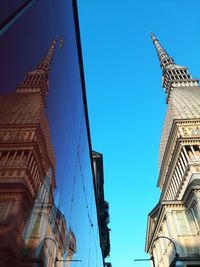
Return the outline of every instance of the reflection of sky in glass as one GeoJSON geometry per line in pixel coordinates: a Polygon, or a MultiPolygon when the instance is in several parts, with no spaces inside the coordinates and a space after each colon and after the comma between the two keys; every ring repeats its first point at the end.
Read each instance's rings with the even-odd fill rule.
{"type": "Polygon", "coordinates": [[[0,55],[1,59],[0,66],[5,76],[1,76],[0,85],[1,94],[6,94],[14,92],[16,87],[22,80],[26,72],[34,69],[46,52],[53,38],[57,36],[58,40],[49,77],[49,93],[47,97],[47,105],[46,112],[48,117],[52,141],[56,157],[56,189],[54,193],[54,200],[57,207],[65,216],[68,230],[72,230],[76,238],[77,251],[73,259],[79,259],[83,261],[79,263],[72,263],[71,266],[102,266],[101,252],[99,246],[98,225],[96,215],[96,210],[93,187],[93,179],[91,165],[86,123],[83,102],[81,84],[74,26],[72,6],[71,1],[60,1],[47,0],[43,1],[37,1],[13,24],[11,28],[4,33],[1,39],[1,46],[0,55]],[[58,45],[61,37],[64,38],[64,44],[62,48],[58,45]]]}

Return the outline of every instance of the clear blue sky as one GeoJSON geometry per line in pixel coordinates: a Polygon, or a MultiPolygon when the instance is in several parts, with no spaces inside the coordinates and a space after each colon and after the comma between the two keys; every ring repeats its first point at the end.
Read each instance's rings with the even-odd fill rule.
{"type": "Polygon", "coordinates": [[[142,267],[149,266],[149,262],[139,263],[134,262],[134,258],[145,258],[149,257],[144,252],[147,219],[147,215],[159,200],[159,190],[156,186],[158,175],[158,157],[160,137],[166,108],[164,91],[161,86],[161,72],[157,56],[151,40],[149,33],[153,31],[161,43],[178,64],[187,66],[194,77],[200,77],[200,0],[194,0],[77,0],[78,4],[87,95],[93,149],[102,153],[104,157],[105,195],[110,204],[111,228],[111,255],[110,260],[114,267],[142,267]]]}

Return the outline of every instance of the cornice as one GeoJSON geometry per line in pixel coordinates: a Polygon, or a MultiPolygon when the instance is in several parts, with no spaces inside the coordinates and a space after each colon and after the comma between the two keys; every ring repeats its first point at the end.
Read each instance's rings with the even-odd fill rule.
{"type": "Polygon", "coordinates": [[[196,186],[192,185],[189,184],[187,187],[186,191],[184,193],[183,198],[182,198],[187,208],[191,208],[190,207],[194,201],[198,198],[196,195],[196,193],[200,193],[200,186],[196,186]]]}
{"type": "Polygon", "coordinates": [[[158,180],[158,184],[161,188],[161,189],[167,184],[162,184],[165,183],[166,177],[170,175],[170,171],[172,168],[176,158],[176,161],[178,156],[178,155],[183,144],[188,143],[194,144],[200,142],[200,135],[199,137],[194,135],[193,137],[191,136],[185,136],[187,135],[182,136],[179,130],[179,126],[182,125],[191,125],[200,124],[200,120],[174,120],[168,140],[163,159],[160,171],[158,180]],[[171,159],[170,157],[171,154],[171,159]]]}
{"type": "Polygon", "coordinates": [[[52,183],[53,189],[55,186],[55,176],[53,163],[51,161],[48,153],[47,146],[43,131],[41,129],[40,124],[32,124],[28,125],[28,124],[24,126],[23,127],[14,125],[11,127],[4,127],[0,126],[0,150],[7,151],[12,150],[10,151],[19,150],[30,150],[34,153],[35,159],[40,170],[42,176],[45,176],[49,168],[50,167],[53,173],[52,178],[52,183]]]}
{"type": "MultiPolygon", "coordinates": [[[[146,251],[147,253],[150,249],[152,245],[154,239],[155,239],[154,237],[158,236],[158,233],[160,229],[161,226],[162,228],[162,222],[165,220],[166,214],[165,215],[166,208],[177,208],[184,207],[184,202],[182,201],[163,201],[158,203],[159,206],[160,204],[159,210],[156,221],[154,227],[153,231],[152,232],[150,237],[148,239],[149,233],[149,229],[147,229],[146,240],[147,244],[146,242],[146,251]]],[[[150,216],[149,217],[150,219],[150,216]]]]}

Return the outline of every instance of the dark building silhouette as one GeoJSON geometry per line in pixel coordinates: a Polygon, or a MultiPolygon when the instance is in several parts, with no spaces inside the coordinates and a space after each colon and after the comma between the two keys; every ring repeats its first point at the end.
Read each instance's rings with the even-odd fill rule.
{"type": "Polygon", "coordinates": [[[100,153],[93,151],[93,161],[94,169],[95,189],[97,204],[97,209],[99,225],[100,235],[100,245],[103,253],[103,257],[104,259],[109,256],[110,252],[110,238],[108,225],[110,221],[109,214],[109,205],[107,201],[105,201],[104,196],[104,183],[103,162],[103,155],[100,153]]]}

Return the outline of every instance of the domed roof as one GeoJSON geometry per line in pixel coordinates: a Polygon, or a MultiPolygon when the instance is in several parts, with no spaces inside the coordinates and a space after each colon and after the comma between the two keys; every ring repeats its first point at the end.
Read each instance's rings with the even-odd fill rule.
{"type": "Polygon", "coordinates": [[[199,119],[200,117],[200,87],[196,86],[192,87],[177,87],[172,90],[168,104],[168,107],[166,116],[162,133],[160,145],[159,162],[159,167],[161,167],[163,158],[170,133],[172,125],[174,121],[174,120],[185,119],[199,119]]]}

